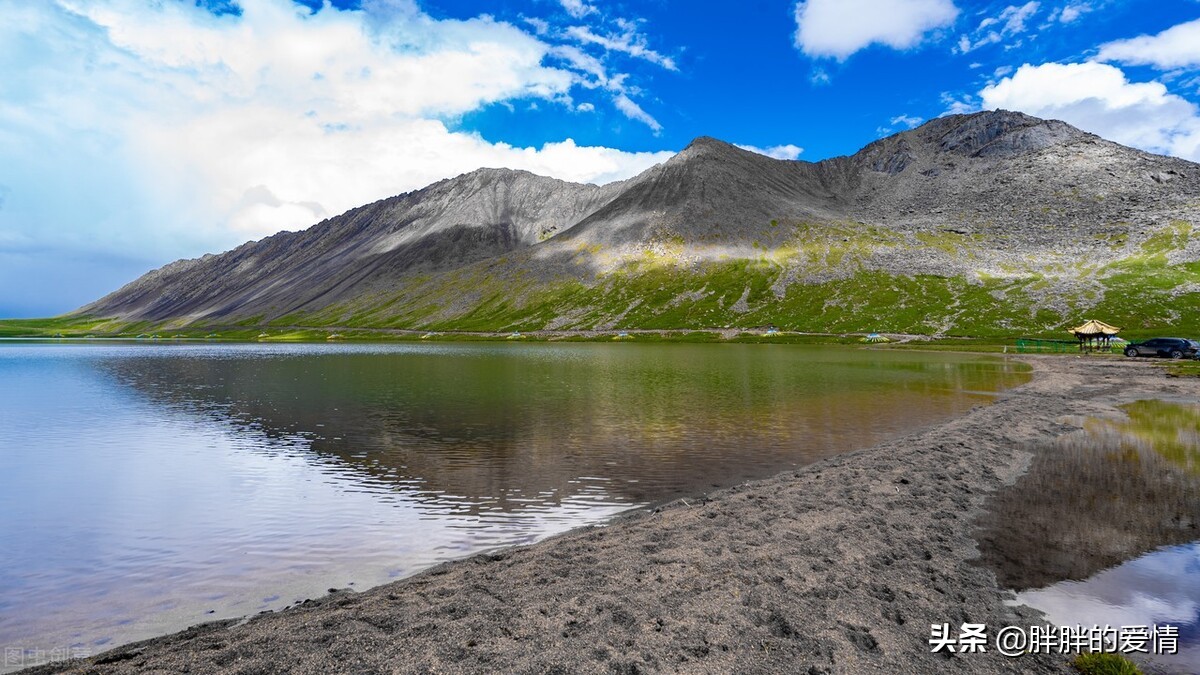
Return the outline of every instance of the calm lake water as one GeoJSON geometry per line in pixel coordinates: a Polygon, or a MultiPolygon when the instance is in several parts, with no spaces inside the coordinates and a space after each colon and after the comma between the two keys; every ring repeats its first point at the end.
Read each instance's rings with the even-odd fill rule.
{"type": "Polygon", "coordinates": [[[209,620],[277,609],[337,587],[368,587],[486,549],[528,543],[629,509],[760,477],[936,423],[990,400],[993,392],[1026,380],[1025,366],[984,357],[773,345],[518,344],[271,345],[39,343],[0,342],[0,558],[0,646],[26,654],[95,651],[209,620]]]}

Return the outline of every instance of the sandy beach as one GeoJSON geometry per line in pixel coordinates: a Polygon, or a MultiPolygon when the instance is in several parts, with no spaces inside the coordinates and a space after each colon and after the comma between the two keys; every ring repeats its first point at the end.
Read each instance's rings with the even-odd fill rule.
{"type": "Polygon", "coordinates": [[[1080,418],[1120,416],[1117,405],[1142,399],[1200,400],[1200,379],[1170,378],[1154,364],[1122,358],[1020,357],[1035,368],[1032,381],[953,421],[918,433],[761,480],[624,516],[605,526],[578,530],[532,545],[444,564],[410,578],[362,592],[343,590],[246,621],[218,621],[145,642],[126,645],[82,661],[53,664],[26,672],[132,673],[136,672],[241,673],[297,672],[532,673],[1004,673],[1073,672],[1065,656],[1006,657],[996,653],[930,653],[930,624],[983,623],[991,629],[1040,623],[1038,612],[1005,604],[1013,595],[998,584],[996,573],[980,563],[979,528],[993,494],[1016,481],[1033,463],[1035,448],[1077,428],[1080,418]]]}

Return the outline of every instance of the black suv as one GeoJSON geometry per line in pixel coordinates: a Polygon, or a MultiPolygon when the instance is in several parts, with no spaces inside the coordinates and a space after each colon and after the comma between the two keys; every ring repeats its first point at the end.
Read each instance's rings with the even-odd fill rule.
{"type": "Polygon", "coordinates": [[[1154,338],[1143,342],[1131,343],[1125,347],[1124,354],[1128,357],[1146,356],[1155,357],[1166,357],[1178,359],[1183,358],[1196,358],[1200,348],[1200,343],[1191,340],[1179,338],[1154,338]]]}

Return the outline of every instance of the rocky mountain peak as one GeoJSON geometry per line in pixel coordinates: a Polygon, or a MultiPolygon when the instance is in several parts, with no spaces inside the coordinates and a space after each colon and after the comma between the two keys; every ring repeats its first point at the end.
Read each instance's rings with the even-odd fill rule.
{"type": "Polygon", "coordinates": [[[984,160],[1014,158],[1096,137],[1061,121],[1041,119],[1014,111],[996,110],[960,115],[950,115],[930,121],[916,128],[881,139],[867,146],[854,156],[858,163],[874,171],[893,175],[900,174],[910,167],[917,166],[924,170],[965,159],[984,160]]]}
{"type": "MultiPolygon", "coordinates": [[[[984,232],[1014,260],[1035,259],[1045,253],[1077,255],[1064,241],[1109,261],[1118,247],[1167,221],[1194,221],[1200,186],[1200,168],[1183,160],[1152,155],[1103,140],[1063,123],[1008,111],[946,116],[875,142],[854,155],[815,162],[778,161],[710,137],[697,137],[681,153],[633,178],[601,186],[570,183],[517,170],[484,168],[351,211],[305,231],[280,235],[202,260],[178,263],[149,274],[82,310],[90,315],[160,320],[183,316],[210,321],[279,316],[361,304],[364,298],[393,297],[399,288],[425,288],[413,280],[439,275],[460,292],[459,271],[489,269],[504,274],[533,269],[539,279],[594,279],[597,271],[615,269],[665,241],[686,249],[675,262],[696,271],[708,256],[759,256],[765,246],[781,249],[822,236],[823,224],[861,223],[885,233],[877,257],[854,262],[902,274],[953,275],[976,263],[957,258],[918,264],[890,242],[931,233],[943,242],[945,233],[984,232]]],[[[813,260],[798,258],[779,284],[811,274],[813,260]]],[[[466,308],[470,301],[448,303],[466,308]]]]}
{"type": "Polygon", "coordinates": [[[443,182],[475,185],[510,184],[532,180],[552,182],[554,179],[537,175],[524,170],[501,168],[479,168],[443,182]]]}
{"type": "Polygon", "coordinates": [[[971,157],[1012,157],[1058,145],[1063,145],[1087,136],[1083,131],[1057,120],[1044,120],[1017,112],[1002,110],[996,110],[964,115],[954,115],[936,120],[915,130],[915,134],[942,152],[971,157]]]}
{"type": "Polygon", "coordinates": [[[697,158],[728,157],[739,157],[750,153],[744,150],[724,141],[708,136],[699,136],[692,141],[670,161],[684,161],[697,158]]]}

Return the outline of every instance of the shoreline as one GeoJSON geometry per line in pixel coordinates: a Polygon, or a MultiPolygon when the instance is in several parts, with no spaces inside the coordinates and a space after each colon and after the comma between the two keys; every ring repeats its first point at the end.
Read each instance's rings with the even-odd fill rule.
{"type": "Polygon", "coordinates": [[[1168,377],[1162,370],[1142,361],[1055,356],[1013,357],[1033,365],[1033,379],[942,425],[756,481],[620,516],[605,525],[578,529],[529,546],[481,554],[358,593],[341,590],[276,613],[199,625],[178,633],[124,645],[84,660],[50,664],[20,672],[272,672],[285,668],[291,672],[799,672],[804,673],[1071,672],[1067,657],[929,653],[930,624],[985,623],[992,629],[1041,623],[1038,612],[1004,604],[1014,594],[998,587],[994,572],[978,565],[977,523],[991,495],[1027,471],[1034,454],[1025,448],[1074,429],[1065,416],[1112,416],[1120,403],[1149,398],[1200,398],[1200,380],[1168,377]]]}
{"type": "Polygon", "coordinates": [[[81,320],[79,324],[57,324],[58,319],[0,319],[0,340],[114,340],[148,342],[318,343],[323,342],[354,343],[358,342],[463,341],[491,342],[508,340],[601,342],[628,339],[656,342],[715,342],[748,341],[770,344],[814,343],[819,344],[861,344],[868,335],[883,335],[893,344],[926,344],[950,346],[998,348],[1025,338],[1075,344],[1064,331],[1040,335],[983,333],[928,334],[886,330],[810,331],[779,329],[769,325],[721,325],[645,328],[613,326],[573,329],[528,328],[516,331],[511,327],[500,329],[409,328],[378,326],[316,325],[273,324],[184,326],[129,324],[108,325],[116,320],[81,320]]]}

